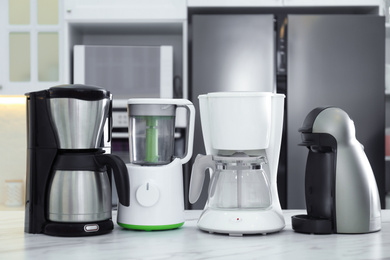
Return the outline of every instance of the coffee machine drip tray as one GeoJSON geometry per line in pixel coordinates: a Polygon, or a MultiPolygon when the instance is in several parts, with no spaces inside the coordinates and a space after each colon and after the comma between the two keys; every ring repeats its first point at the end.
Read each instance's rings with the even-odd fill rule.
{"type": "Polygon", "coordinates": [[[329,234],[333,233],[332,222],[330,219],[312,217],[308,215],[295,215],[297,216],[292,216],[292,225],[294,226],[294,230],[298,232],[312,234],[329,234]]]}

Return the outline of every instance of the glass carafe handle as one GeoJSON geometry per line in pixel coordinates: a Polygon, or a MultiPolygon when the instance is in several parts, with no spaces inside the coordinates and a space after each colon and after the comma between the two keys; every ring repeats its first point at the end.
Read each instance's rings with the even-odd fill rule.
{"type": "Polygon", "coordinates": [[[175,102],[178,107],[182,107],[186,109],[188,111],[187,114],[187,129],[186,146],[185,153],[183,157],[179,159],[181,159],[181,163],[184,164],[188,162],[192,156],[193,146],[194,127],[195,121],[195,109],[193,105],[189,100],[183,99],[174,99],[175,102]]]}
{"type": "Polygon", "coordinates": [[[213,159],[212,155],[203,155],[199,154],[196,158],[192,168],[192,172],[191,176],[189,194],[189,201],[193,204],[198,200],[201,193],[204,181],[206,169],[210,169],[215,172],[215,163],[213,159]]]}

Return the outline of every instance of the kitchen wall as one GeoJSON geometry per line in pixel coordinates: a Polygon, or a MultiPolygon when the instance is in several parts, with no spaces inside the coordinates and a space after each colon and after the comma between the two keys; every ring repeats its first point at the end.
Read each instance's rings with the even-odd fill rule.
{"type": "Polygon", "coordinates": [[[0,96],[0,178],[0,210],[15,208],[15,206],[7,206],[4,204],[15,204],[15,200],[19,200],[24,201],[24,195],[23,193],[25,185],[26,161],[26,114],[25,97],[21,96],[20,97],[16,96],[8,97],[0,96]],[[16,186],[9,181],[16,181],[16,186]],[[22,185],[17,181],[23,181],[22,185]]]}
{"type": "Polygon", "coordinates": [[[0,60],[0,134],[1,138],[0,145],[0,210],[7,210],[24,209],[24,198],[26,167],[26,110],[24,93],[48,88],[52,86],[63,84],[61,59],[62,39],[62,23],[63,19],[60,12],[64,0],[0,0],[0,56],[4,59],[0,60]]]}

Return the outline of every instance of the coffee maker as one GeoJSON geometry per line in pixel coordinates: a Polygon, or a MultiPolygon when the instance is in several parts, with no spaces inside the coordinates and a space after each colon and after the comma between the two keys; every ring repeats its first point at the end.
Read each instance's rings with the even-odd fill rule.
{"type": "Polygon", "coordinates": [[[110,142],[111,130],[111,108],[112,98],[109,92],[99,87],[80,85],[61,85],[45,90],[27,93],[27,164],[25,222],[25,233],[41,233],[58,236],[84,236],[104,234],[110,232],[113,228],[111,217],[112,208],[111,203],[111,179],[109,174],[112,170],[117,187],[119,200],[123,205],[129,205],[129,184],[126,167],[122,160],[111,154],[105,154],[103,148],[105,142],[110,142]],[[108,130],[103,134],[106,119],[108,119],[108,130]]]}
{"type": "Polygon", "coordinates": [[[129,134],[130,164],[126,164],[130,182],[130,207],[119,202],[117,223],[123,228],[148,231],[155,230],[165,230],[179,228],[184,224],[184,210],[183,165],[188,162],[192,155],[195,114],[194,105],[187,99],[154,99],[139,98],[128,100],[129,134]],[[186,149],[182,157],[174,156],[175,128],[176,112],[180,109],[185,109],[187,113],[186,149]]]}
{"type": "Polygon", "coordinates": [[[204,142],[207,155],[198,155],[193,165],[190,186],[189,199],[191,203],[195,203],[198,199],[202,189],[206,170],[211,169],[211,177],[207,202],[204,210],[198,221],[198,227],[202,230],[212,233],[225,233],[231,235],[256,234],[276,232],[284,228],[285,224],[278,196],[276,179],[282,133],[284,99],[284,95],[265,92],[216,92],[199,96],[200,113],[204,142]]]}
{"type": "Polygon", "coordinates": [[[302,140],[301,145],[308,148],[308,153],[305,176],[305,193],[307,214],[292,216],[292,227],[296,232],[320,234],[341,233],[353,234],[374,232],[381,229],[381,215],[379,194],[374,175],[362,144],[357,141],[355,134],[355,127],[353,122],[345,111],[336,107],[319,107],[312,110],[305,119],[300,129],[302,140]]]}

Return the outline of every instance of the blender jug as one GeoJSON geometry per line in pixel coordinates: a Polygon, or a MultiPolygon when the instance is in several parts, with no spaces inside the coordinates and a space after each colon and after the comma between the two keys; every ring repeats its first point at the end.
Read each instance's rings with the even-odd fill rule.
{"type": "Polygon", "coordinates": [[[174,143],[175,121],[176,106],[172,104],[129,104],[129,139],[130,161],[132,164],[147,165],[164,165],[170,163],[172,160],[174,152],[174,143]]]}

